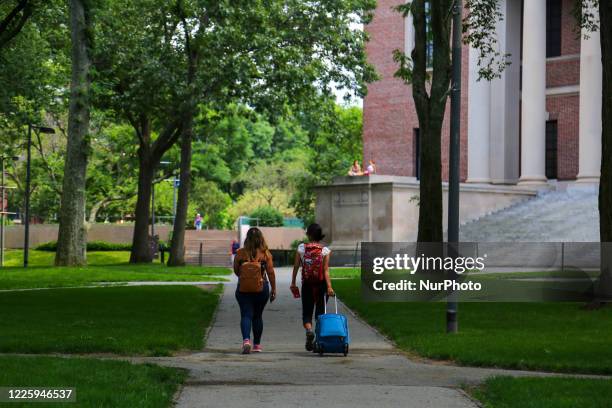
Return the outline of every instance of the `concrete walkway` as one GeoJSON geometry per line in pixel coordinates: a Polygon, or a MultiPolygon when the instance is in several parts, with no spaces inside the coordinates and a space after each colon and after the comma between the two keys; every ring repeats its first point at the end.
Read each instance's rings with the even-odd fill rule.
{"type": "Polygon", "coordinates": [[[299,299],[293,299],[288,288],[290,280],[290,269],[280,267],[277,271],[277,300],[267,306],[264,316],[263,354],[239,355],[242,340],[239,329],[239,309],[234,296],[235,284],[227,284],[213,325],[209,333],[206,349],[202,352],[185,356],[155,359],[155,362],[190,369],[190,375],[180,395],[177,406],[182,407],[352,407],[417,407],[422,408],[477,407],[457,388],[461,385],[477,383],[500,370],[493,370],[418,363],[409,360],[374,330],[354,317],[342,305],[340,312],[346,314],[349,320],[352,342],[349,356],[335,355],[320,356],[305,351],[299,299]]]}

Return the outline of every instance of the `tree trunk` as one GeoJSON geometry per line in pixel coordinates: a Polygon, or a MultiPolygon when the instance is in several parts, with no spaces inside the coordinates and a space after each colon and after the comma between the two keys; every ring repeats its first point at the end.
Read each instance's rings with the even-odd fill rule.
{"type": "Polygon", "coordinates": [[[130,263],[147,263],[152,262],[152,255],[149,243],[149,228],[151,196],[154,173],[157,166],[157,161],[153,161],[149,150],[146,145],[141,145],[139,149],[138,193],[135,211],[135,221],[130,259],[130,263]]]}
{"type": "Polygon", "coordinates": [[[89,76],[90,66],[89,50],[91,43],[90,11],[85,0],[70,0],[70,9],[72,49],[72,66],[71,89],[69,112],[68,136],[61,204],[59,214],[59,223],[58,244],[55,261],[56,265],[61,266],[84,265],[86,261],[85,197],[86,185],[86,173],[90,143],[88,132],[90,115],[90,80],[89,76]]]}
{"type": "Polygon", "coordinates": [[[602,157],[599,194],[600,231],[600,239],[602,244],[601,259],[600,296],[608,301],[612,301],[612,169],[612,2],[599,0],[600,14],[600,36],[603,71],[602,108],[602,157]]]}
{"type": "Polygon", "coordinates": [[[167,265],[170,266],[181,266],[185,265],[185,228],[187,220],[188,204],[189,195],[191,180],[191,162],[192,148],[193,126],[193,114],[191,111],[188,115],[181,138],[180,183],[178,193],[176,215],[174,223],[169,259],[167,265]]]}
{"type": "Polygon", "coordinates": [[[418,242],[443,242],[443,227],[441,157],[441,134],[451,77],[450,42],[451,18],[449,1],[430,2],[431,29],[433,36],[433,70],[429,94],[427,90],[428,79],[427,70],[427,36],[425,0],[414,0],[411,8],[414,19],[415,31],[415,47],[412,53],[413,66],[412,83],[412,91],[419,122],[420,142],[420,192],[419,201],[418,242]]]}

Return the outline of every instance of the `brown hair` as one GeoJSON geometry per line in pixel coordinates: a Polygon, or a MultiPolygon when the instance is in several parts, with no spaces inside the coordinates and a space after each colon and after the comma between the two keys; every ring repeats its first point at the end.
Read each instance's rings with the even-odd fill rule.
{"type": "Polygon", "coordinates": [[[244,248],[246,252],[251,259],[256,259],[258,251],[261,251],[268,256],[268,247],[266,243],[265,239],[260,229],[253,227],[248,230],[244,243],[244,248]]]}

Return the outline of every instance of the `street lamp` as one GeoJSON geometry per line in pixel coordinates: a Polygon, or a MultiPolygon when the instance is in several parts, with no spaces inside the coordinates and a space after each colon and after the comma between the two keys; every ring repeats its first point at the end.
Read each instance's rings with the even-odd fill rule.
{"type": "Polygon", "coordinates": [[[5,233],[4,229],[5,223],[5,216],[10,213],[6,211],[8,207],[6,203],[7,201],[5,192],[7,188],[5,184],[5,159],[11,159],[15,162],[19,158],[15,156],[11,157],[4,156],[0,156],[1,179],[0,184],[1,193],[0,196],[0,267],[4,266],[4,251],[5,233]]]}
{"type": "Polygon", "coordinates": [[[25,198],[25,217],[24,240],[24,246],[23,263],[24,267],[28,267],[29,253],[29,240],[30,208],[30,195],[31,191],[30,187],[31,183],[31,159],[32,129],[38,130],[39,133],[50,134],[54,134],[55,130],[49,127],[37,126],[30,123],[28,124],[27,147],[26,179],[25,198]]]}
{"type": "MultiPolygon", "coordinates": [[[[155,235],[155,184],[154,180],[152,184],[151,201],[151,210],[152,214],[151,223],[151,236],[154,237],[155,235]]],[[[172,163],[168,161],[160,161],[160,165],[168,165],[172,163]]]]}
{"type": "MultiPolygon", "coordinates": [[[[458,256],[459,229],[460,161],[460,134],[461,112],[461,70],[462,48],[462,13],[463,9],[462,0],[456,0],[453,5],[452,62],[451,101],[450,134],[449,165],[448,208],[448,221],[447,238],[449,254],[454,257],[458,256]]],[[[449,294],[447,302],[446,321],[446,333],[456,333],[458,329],[458,310],[457,295],[454,291],[449,294]]],[[[456,279],[456,274],[452,273],[453,279],[456,279]]]]}

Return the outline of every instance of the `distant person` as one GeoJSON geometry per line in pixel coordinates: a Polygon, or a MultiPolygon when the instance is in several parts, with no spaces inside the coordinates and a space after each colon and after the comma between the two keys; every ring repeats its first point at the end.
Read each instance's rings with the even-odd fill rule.
{"type": "Polygon", "coordinates": [[[240,323],[243,341],[242,348],[242,354],[248,354],[252,352],[262,352],[261,339],[263,331],[263,311],[268,301],[273,302],[276,296],[275,274],[272,257],[262,233],[258,228],[254,227],[248,230],[243,248],[238,249],[234,260],[233,269],[238,278],[238,284],[235,295],[240,307],[241,319],[240,323]],[[253,343],[251,343],[251,328],[253,332],[253,343]]]}
{"type": "Polygon", "coordinates": [[[240,246],[239,242],[236,240],[232,240],[231,247],[231,261],[232,265],[233,265],[235,257],[240,246]]]}
{"type": "Polygon", "coordinates": [[[375,160],[370,160],[366,170],[365,175],[369,175],[376,174],[376,165],[374,161],[375,160]]]}
{"type": "Polygon", "coordinates": [[[202,230],[203,219],[200,213],[198,213],[195,218],[194,222],[194,226],[196,230],[202,230]]]}
{"type": "Polygon", "coordinates": [[[351,168],[348,173],[349,176],[359,176],[363,175],[363,172],[360,165],[358,160],[355,160],[351,168]]]}
{"type": "Polygon", "coordinates": [[[301,266],[301,283],[302,314],[303,326],[306,332],[306,342],[305,347],[308,352],[313,350],[315,337],[312,326],[313,316],[313,310],[315,320],[323,313],[325,308],[326,296],[334,296],[329,273],[329,262],[331,254],[331,250],[320,242],[324,237],[321,226],[317,224],[311,224],[307,229],[306,235],[308,239],[308,243],[303,243],[298,246],[294,262],[292,278],[290,289],[296,297],[299,296],[299,291],[296,285],[296,275],[301,266]]]}

